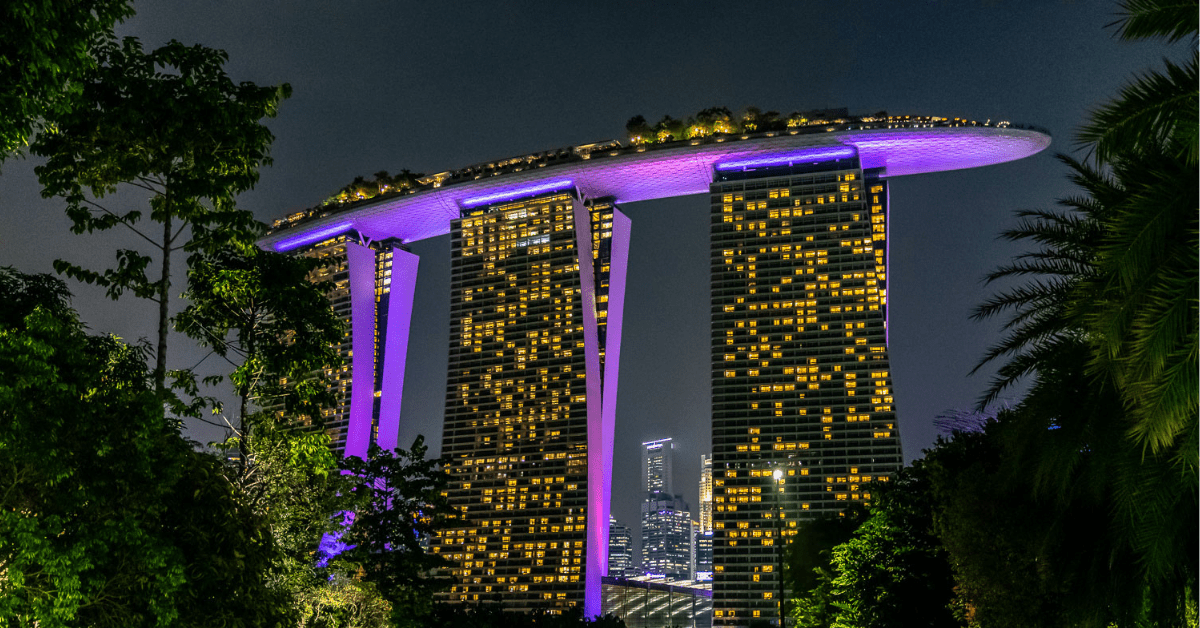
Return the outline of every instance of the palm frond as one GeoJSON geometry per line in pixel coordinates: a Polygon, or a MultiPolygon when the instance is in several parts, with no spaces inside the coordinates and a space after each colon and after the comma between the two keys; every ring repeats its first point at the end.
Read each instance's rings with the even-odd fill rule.
{"type": "Polygon", "coordinates": [[[1190,36],[1196,37],[1198,25],[1198,3],[1194,0],[1125,0],[1120,14],[1120,19],[1108,26],[1118,26],[1118,36],[1124,40],[1162,38],[1171,43],[1179,41],[1190,36]]]}
{"type": "Polygon", "coordinates": [[[1164,59],[1165,73],[1150,71],[1138,77],[1122,89],[1117,99],[1091,112],[1091,122],[1078,132],[1078,143],[1083,146],[1092,145],[1098,162],[1107,163],[1126,151],[1139,151],[1173,143],[1181,151],[1179,155],[1193,165],[1197,161],[1197,108],[1200,103],[1200,93],[1197,89],[1197,58],[1194,54],[1191,61],[1182,67],[1164,59]]]}

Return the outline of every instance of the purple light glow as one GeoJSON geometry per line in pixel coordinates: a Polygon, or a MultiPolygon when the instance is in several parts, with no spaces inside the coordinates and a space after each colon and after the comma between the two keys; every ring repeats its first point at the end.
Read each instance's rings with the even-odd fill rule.
{"type": "Polygon", "coordinates": [[[596,307],[595,278],[591,262],[592,241],[588,208],[581,201],[575,200],[573,206],[580,288],[580,304],[583,316],[584,337],[588,467],[584,588],[584,616],[591,617],[601,614],[602,600],[600,582],[607,560],[607,543],[599,544],[607,538],[608,518],[600,519],[600,511],[605,507],[598,503],[600,493],[608,493],[602,485],[603,461],[603,397],[599,354],[598,321],[596,307]]]}
{"type": "Polygon", "coordinates": [[[585,618],[602,614],[602,577],[608,575],[609,517],[611,510],[612,457],[614,448],[616,406],[619,378],[624,298],[627,274],[631,231],[631,220],[614,206],[611,245],[604,375],[600,420],[594,421],[589,413],[588,432],[588,514],[585,584],[585,618]]]}
{"type": "Polygon", "coordinates": [[[376,255],[373,249],[354,243],[346,243],[347,251],[351,308],[352,355],[351,362],[352,371],[349,419],[344,446],[344,457],[357,456],[366,460],[372,429],[375,360],[374,351],[375,319],[375,275],[376,255]]]}
{"type": "Polygon", "coordinates": [[[884,176],[891,177],[983,166],[1015,160],[1040,152],[1050,145],[1050,137],[1036,131],[1008,128],[974,127],[872,130],[790,135],[625,153],[613,158],[599,154],[588,160],[564,163],[436,188],[359,205],[342,213],[270,235],[259,242],[265,248],[290,245],[319,233],[352,224],[361,234],[374,239],[397,237],[408,243],[446,234],[466,203],[484,203],[489,196],[529,192],[529,188],[572,182],[581,193],[591,198],[612,196],[626,203],[708,192],[715,164],[769,158],[805,150],[856,148],[864,169],[884,167],[884,176]],[[513,186],[498,192],[495,187],[500,182],[513,186]]]}
{"type": "Polygon", "coordinates": [[[852,147],[844,148],[823,148],[811,149],[784,154],[718,163],[713,167],[717,170],[738,170],[747,168],[786,165],[798,162],[803,163],[810,163],[852,157],[856,155],[856,150],[852,147]]]}
{"type": "Polygon", "coordinates": [[[351,228],[353,223],[347,222],[343,222],[323,229],[305,233],[279,241],[274,246],[275,251],[279,252],[283,252],[297,248],[305,245],[314,243],[339,234],[351,228]]]}
{"type": "Polygon", "coordinates": [[[470,208],[499,201],[506,201],[541,193],[570,188],[574,183],[570,180],[559,180],[528,186],[504,189],[487,195],[466,198],[461,201],[464,208],[470,208]]]}
{"type": "Polygon", "coordinates": [[[381,390],[379,425],[377,444],[386,451],[391,451],[398,446],[398,436],[401,414],[404,377],[419,257],[396,247],[392,252],[392,271],[388,304],[388,311],[381,390]]]}

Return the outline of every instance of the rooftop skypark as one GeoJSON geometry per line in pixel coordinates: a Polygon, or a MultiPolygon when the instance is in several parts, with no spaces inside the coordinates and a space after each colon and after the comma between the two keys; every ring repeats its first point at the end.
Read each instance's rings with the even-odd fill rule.
{"type": "Polygon", "coordinates": [[[678,120],[668,114],[652,127],[641,114],[632,118],[626,124],[626,141],[610,140],[560,148],[480,163],[453,170],[427,175],[404,170],[394,176],[382,171],[374,174],[371,179],[360,176],[314,207],[290,214],[274,222],[272,232],[295,227],[316,219],[330,216],[382,200],[491,177],[599,158],[703,144],[757,140],[776,137],[869,130],[971,127],[1032,130],[1049,136],[1049,132],[1036,127],[1013,124],[1007,121],[977,121],[955,117],[891,115],[884,111],[864,116],[850,116],[844,108],[791,113],[785,116],[773,111],[763,112],[755,107],[749,107],[738,115],[723,107],[713,107],[678,120]]]}

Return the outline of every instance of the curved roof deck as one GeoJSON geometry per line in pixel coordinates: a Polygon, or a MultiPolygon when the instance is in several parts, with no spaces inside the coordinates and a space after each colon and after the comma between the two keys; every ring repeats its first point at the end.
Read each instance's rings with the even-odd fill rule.
{"type": "Polygon", "coordinates": [[[369,239],[398,238],[408,243],[449,233],[451,221],[459,217],[462,209],[517,194],[574,187],[588,198],[613,197],[618,204],[708,192],[715,168],[734,169],[851,156],[856,152],[864,169],[880,168],[882,176],[891,177],[977,167],[1007,162],[1033,155],[1048,147],[1052,138],[1044,131],[1006,126],[948,126],[917,125],[900,128],[843,128],[814,133],[784,131],[745,136],[715,136],[666,144],[602,148],[565,163],[541,163],[530,167],[333,209],[328,214],[275,230],[260,241],[262,247],[281,251],[299,247],[353,228],[369,239]]]}

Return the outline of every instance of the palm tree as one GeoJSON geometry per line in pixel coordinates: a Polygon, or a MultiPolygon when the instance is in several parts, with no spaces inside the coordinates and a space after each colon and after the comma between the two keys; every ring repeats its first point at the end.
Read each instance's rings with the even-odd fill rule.
{"type": "MultiPolygon", "coordinates": [[[[1200,256],[1197,182],[1197,59],[1182,67],[1166,61],[1166,73],[1149,72],[1124,89],[1118,99],[1096,110],[1078,138],[1090,151],[1091,162],[1060,155],[1083,194],[1059,201],[1065,211],[1024,211],[1019,224],[1003,236],[1040,245],[989,275],[989,281],[1018,279],[1025,282],[1002,291],[975,310],[977,319],[1007,314],[1006,337],[988,351],[981,364],[1004,359],[982,403],[986,404],[1019,379],[1032,377],[1032,389],[1008,419],[1013,425],[1008,451],[1025,462],[1014,467],[1037,495],[1056,504],[1063,514],[1089,503],[1108,513],[1114,534],[1108,570],[1113,571],[1131,551],[1137,580],[1114,586],[1109,602],[1145,620],[1176,620],[1185,605],[1195,605],[1198,452],[1197,407],[1200,349],[1197,260],[1200,256]]],[[[1197,33],[1197,1],[1126,0],[1119,32],[1124,39],[1159,37],[1174,42],[1197,33]]]]}

